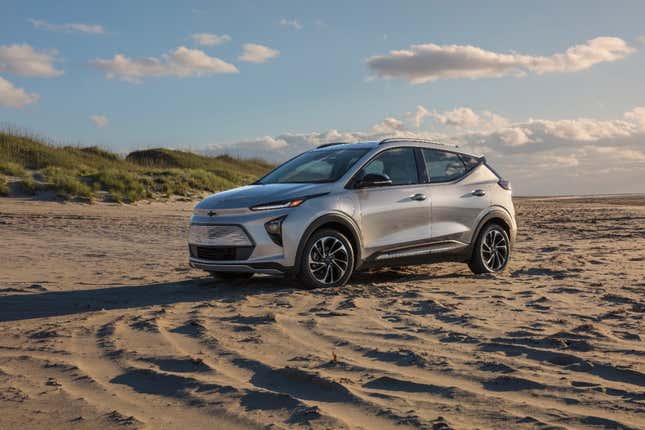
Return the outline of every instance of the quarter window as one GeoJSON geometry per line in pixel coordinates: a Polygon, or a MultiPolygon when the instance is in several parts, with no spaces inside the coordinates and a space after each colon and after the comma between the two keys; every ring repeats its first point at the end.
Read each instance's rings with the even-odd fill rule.
{"type": "Polygon", "coordinates": [[[458,154],[434,149],[422,149],[427,171],[429,176],[429,182],[432,183],[452,181],[464,175],[466,171],[464,164],[458,154]]]}
{"type": "Polygon", "coordinates": [[[392,185],[406,185],[419,183],[418,174],[414,149],[410,147],[403,147],[401,148],[390,149],[381,153],[372,160],[363,168],[359,177],[362,177],[367,174],[371,173],[387,175],[392,181],[392,185]]]}
{"type": "Polygon", "coordinates": [[[470,171],[480,163],[480,159],[475,157],[462,154],[460,154],[460,158],[461,158],[466,167],[466,171],[470,171]]]}

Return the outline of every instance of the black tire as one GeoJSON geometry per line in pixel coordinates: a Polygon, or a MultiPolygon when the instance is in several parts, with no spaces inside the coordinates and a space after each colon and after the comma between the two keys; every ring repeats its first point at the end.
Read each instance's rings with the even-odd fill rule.
{"type": "Polygon", "coordinates": [[[353,248],[346,236],[334,229],[322,229],[315,232],[307,241],[299,264],[298,277],[302,288],[308,289],[319,288],[335,288],[345,285],[353,273],[355,257],[353,248]],[[319,251],[322,244],[323,250],[327,255],[323,255],[319,251]],[[324,277],[328,282],[320,281],[324,277]],[[344,271],[340,269],[346,267],[344,271]]]}
{"type": "MultiPolygon", "coordinates": [[[[468,265],[473,273],[478,274],[501,272],[505,269],[511,256],[511,250],[509,236],[503,227],[496,223],[492,223],[485,226],[480,232],[474,246],[471,259],[468,265]],[[493,249],[503,244],[505,247],[504,255],[499,254],[493,258],[489,249],[491,249],[489,239],[493,236],[493,249]]],[[[497,248],[501,253],[503,248],[497,248]]]]}
{"type": "Polygon", "coordinates": [[[253,277],[254,273],[248,272],[210,272],[211,276],[218,280],[225,281],[245,280],[249,279],[253,277]]]}

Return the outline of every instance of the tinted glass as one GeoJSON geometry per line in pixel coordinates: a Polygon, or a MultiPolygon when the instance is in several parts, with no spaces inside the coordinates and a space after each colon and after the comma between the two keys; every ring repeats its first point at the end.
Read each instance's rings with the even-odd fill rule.
{"type": "Polygon", "coordinates": [[[480,161],[478,158],[466,155],[460,154],[460,158],[461,158],[466,167],[466,171],[470,171],[471,170],[478,165],[480,161]]]}
{"type": "Polygon", "coordinates": [[[384,151],[371,161],[361,171],[361,176],[370,173],[383,174],[388,176],[392,181],[392,185],[403,185],[420,183],[419,182],[415,156],[413,148],[397,148],[384,151]]]}
{"type": "Polygon", "coordinates": [[[307,152],[285,163],[274,170],[258,181],[259,184],[282,183],[314,183],[333,182],[337,180],[366,153],[369,149],[347,148],[342,149],[331,149],[307,152]]]}
{"type": "Polygon", "coordinates": [[[466,169],[458,154],[432,149],[422,149],[429,178],[431,183],[452,181],[465,174],[466,169]]]}

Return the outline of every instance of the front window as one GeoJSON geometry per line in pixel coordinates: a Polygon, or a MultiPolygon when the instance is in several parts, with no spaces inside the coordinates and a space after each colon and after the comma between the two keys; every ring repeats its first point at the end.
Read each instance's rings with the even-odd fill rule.
{"type": "Polygon", "coordinates": [[[314,183],[335,182],[347,172],[368,150],[359,148],[344,148],[342,149],[330,149],[306,152],[280,166],[259,180],[257,183],[262,184],[285,183],[314,183]]]}
{"type": "Polygon", "coordinates": [[[403,185],[418,184],[419,180],[414,149],[410,147],[400,147],[402,148],[389,149],[381,153],[362,169],[359,178],[371,173],[384,175],[391,179],[393,185],[403,185]]]}

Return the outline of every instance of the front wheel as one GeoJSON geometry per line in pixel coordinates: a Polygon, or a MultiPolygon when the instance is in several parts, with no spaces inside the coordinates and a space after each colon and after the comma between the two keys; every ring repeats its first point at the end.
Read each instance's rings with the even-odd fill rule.
{"type": "Polygon", "coordinates": [[[323,229],[314,233],[307,241],[300,263],[298,276],[305,288],[338,287],[346,284],[352,274],[354,266],[354,253],[350,241],[341,233],[332,229],[323,229]]]}
{"type": "Polygon", "coordinates": [[[507,232],[498,224],[493,223],[488,225],[482,229],[477,239],[469,266],[473,273],[478,274],[498,272],[504,270],[510,258],[510,241],[507,232]]]}

